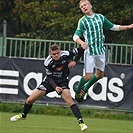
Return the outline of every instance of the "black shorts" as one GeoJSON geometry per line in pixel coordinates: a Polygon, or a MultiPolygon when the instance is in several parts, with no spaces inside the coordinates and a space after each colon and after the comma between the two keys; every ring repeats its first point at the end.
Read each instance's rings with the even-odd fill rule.
{"type": "MultiPolygon", "coordinates": [[[[46,80],[42,82],[37,89],[40,90],[45,90],[47,95],[49,93],[55,91],[55,88],[52,87],[50,83],[46,80]]],[[[55,83],[58,84],[56,85],[62,88],[63,89],[70,89],[68,86],[68,84],[69,80],[65,80],[65,81],[59,83],[55,83]]]]}

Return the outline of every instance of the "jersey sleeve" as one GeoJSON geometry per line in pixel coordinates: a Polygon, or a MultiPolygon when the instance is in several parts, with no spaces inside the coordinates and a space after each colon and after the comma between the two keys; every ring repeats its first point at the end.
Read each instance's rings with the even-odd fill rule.
{"type": "Polygon", "coordinates": [[[50,70],[46,68],[45,67],[46,73],[46,75],[51,75],[52,74],[50,70]]]}
{"type": "Polygon", "coordinates": [[[51,67],[50,64],[52,60],[51,56],[50,55],[44,60],[44,64],[45,70],[46,75],[51,75],[52,73],[51,67]]]}
{"type": "Polygon", "coordinates": [[[82,57],[84,53],[84,50],[81,46],[80,48],[77,48],[78,52],[78,53],[75,58],[74,61],[76,61],[76,62],[82,57]]]}
{"type": "Polygon", "coordinates": [[[46,77],[48,78],[47,79],[54,89],[55,88],[57,87],[57,86],[53,79],[52,80],[52,76],[50,75],[46,77]]]}
{"type": "Polygon", "coordinates": [[[81,18],[78,22],[77,28],[74,34],[74,35],[78,35],[80,38],[82,36],[85,29],[84,30],[84,26],[81,20],[81,18]]]}
{"type": "Polygon", "coordinates": [[[108,30],[114,26],[115,25],[111,22],[105,17],[104,16],[104,21],[103,25],[106,30],[108,30]]]}
{"type": "Polygon", "coordinates": [[[71,58],[75,56],[74,62],[75,60],[77,62],[83,54],[84,53],[84,49],[81,47],[79,48],[75,48],[72,50],[68,52],[70,53],[69,56],[71,58]]]}

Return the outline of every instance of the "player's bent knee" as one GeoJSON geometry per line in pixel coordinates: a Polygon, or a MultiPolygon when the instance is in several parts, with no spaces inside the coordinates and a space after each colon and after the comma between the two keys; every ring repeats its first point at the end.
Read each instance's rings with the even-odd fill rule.
{"type": "Polygon", "coordinates": [[[66,100],[66,102],[69,107],[74,104],[74,101],[70,99],[68,100],[66,100]]]}
{"type": "Polygon", "coordinates": [[[32,104],[34,101],[34,99],[29,97],[26,101],[27,104],[32,104]]]}
{"type": "Polygon", "coordinates": [[[103,78],[103,75],[97,75],[98,80],[99,79],[103,78]]]}

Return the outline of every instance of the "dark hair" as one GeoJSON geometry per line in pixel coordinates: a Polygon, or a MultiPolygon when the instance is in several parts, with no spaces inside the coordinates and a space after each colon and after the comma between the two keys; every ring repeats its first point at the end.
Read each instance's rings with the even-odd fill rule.
{"type": "Polygon", "coordinates": [[[50,46],[50,50],[52,51],[56,50],[60,50],[60,47],[56,44],[54,44],[50,46]]]}

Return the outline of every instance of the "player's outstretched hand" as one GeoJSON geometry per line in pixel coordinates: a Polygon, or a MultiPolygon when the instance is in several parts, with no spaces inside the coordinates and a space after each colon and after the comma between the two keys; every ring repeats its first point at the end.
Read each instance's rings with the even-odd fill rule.
{"type": "Polygon", "coordinates": [[[129,29],[133,29],[133,24],[131,24],[130,26],[129,24],[129,29]]]}

